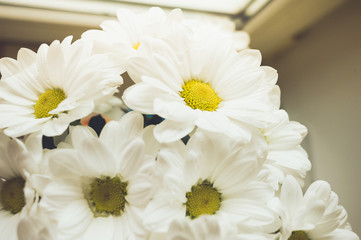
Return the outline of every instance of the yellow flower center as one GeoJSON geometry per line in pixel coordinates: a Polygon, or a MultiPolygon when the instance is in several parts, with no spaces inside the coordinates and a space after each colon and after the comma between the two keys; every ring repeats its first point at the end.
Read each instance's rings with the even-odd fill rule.
{"type": "Polygon", "coordinates": [[[36,118],[42,118],[51,117],[49,116],[58,117],[54,114],[49,114],[49,112],[57,108],[60,103],[66,98],[65,92],[61,89],[51,89],[44,92],[46,93],[41,94],[34,107],[35,112],[34,113],[36,118]]]}
{"type": "Polygon", "coordinates": [[[137,43],[134,45],[133,46],[134,49],[137,50],[138,50],[138,49],[140,45],[139,41],[138,43],[137,43]]]}
{"type": "Polygon", "coordinates": [[[186,104],[190,107],[194,109],[199,109],[203,111],[215,111],[222,100],[212,88],[209,83],[205,83],[198,80],[191,79],[185,83],[182,87],[183,91],[180,92],[182,98],[183,97],[186,104]]]}
{"type": "Polygon", "coordinates": [[[186,215],[193,219],[203,214],[207,214],[210,215],[214,214],[219,210],[222,199],[221,198],[221,193],[218,192],[209,181],[205,180],[200,184],[192,186],[191,191],[186,193],[187,202],[186,203],[186,215]]]}
{"type": "Polygon", "coordinates": [[[4,209],[11,212],[12,214],[16,214],[20,212],[23,208],[25,205],[25,199],[24,192],[25,180],[21,177],[16,177],[9,180],[6,180],[3,184],[3,186],[0,192],[0,197],[1,203],[4,209]]]}
{"type": "Polygon", "coordinates": [[[105,216],[113,215],[120,216],[124,210],[126,202],[125,196],[127,195],[127,183],[121,181],[119,177],[115,177],[111,178],[107,177],[103,179],[96,178],[91,184],[90,198],[89,201],[92,209],[95,214],[100,215],[107,215],[105,216]]]}
{"type": "Polygon", "coordinates": [[[301,230],[297,230],[299,231],[293,231],[291,235],[288,239],[289,240],[310,240],[305,232],[301,230]]]}

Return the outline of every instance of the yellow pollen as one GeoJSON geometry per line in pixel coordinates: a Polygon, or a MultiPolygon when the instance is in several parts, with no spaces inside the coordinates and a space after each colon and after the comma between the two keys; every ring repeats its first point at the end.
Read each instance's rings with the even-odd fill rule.
{"type": "Polygon", "coordinates": [[[52,117],[57,117],[57,115],[53,114],[49,114],[49,112],[57,108],[60,103],[66,98],[65,92],[61,89],[51,89],[49,90],[48,90],[44,93],[40,95],[34,107],[35,112],[34,113],[36,118],[44,118],[54,116],[52,117]]]}
{"type": "Polygon", "coordinates": [[[108,177],[103,179],[96,178],[94,182],[91,185],[90,199],[89,203],[93,205],[95,213],[98,214],[114,215],[118,216],[121,215],[124,210],[126,202],[125,196],[127,195],[127,183],[121,181],[119,177],[114,177],[112,178],[108,177]]]}
{"type": "Polygon", "coordinates": [[[198,80],[191,79],[185,83],[182,87],[183,91],[180,92],[182,98],[183,97],[186,104],[190,107],[194,109],[199,109],[203,111],[215,111],[222,100],[212,88],[209,83],[205,83],[198,80]]]}
{"type": "Polygon", "coordinates": [[[0,192],[0,197],[1,203],[4,209],[11,212],[12,214],[16,214],[20,212],[22,210],[25,205],[25,201],[24,190],[25,180],[21,177],[16,177],[9,180],[6,180],[3,184],[3,186],[0,192]]]}
{"type": "Polygon", "coordinates": [[[219,210],[222,199],[221,198],[221,193],[218,192],[209,181],[205,180],[200,184],[192,186],[191,191],[186,193],[187,202],[186,203],[186,215],[193,219],[203,214],[207,214],[210,215],[214,214],[219,210]]]}
{"type": "Polygon", "coordinates": [[[288,239],[289,240],[310,240],[305,232],[301,230],[296,230],[298,231],[293,231],[291,235],[288,239]]]}
{"type": "Polygon", "coordinates": [[[135,50],[139,50],[138,49],[140,45],[139,41],[137,44],[133,45],[133,47],[135,50]]]}

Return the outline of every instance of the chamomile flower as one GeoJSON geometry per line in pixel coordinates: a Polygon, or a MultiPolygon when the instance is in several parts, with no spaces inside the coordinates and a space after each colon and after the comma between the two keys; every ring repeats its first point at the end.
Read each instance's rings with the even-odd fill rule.
{"type": "Polygon", "coordinates": [[[182,42],[182,39],[186,37],[185,33],[187,32],[186,27],[181,23],[182,17],[182,11],[179,9],[174,9],[167,14],[160,8],[156,7],[152,7],[145,13],[135,13],[126,9],[117,9],[117,20],[110,20],[103,22],[100,26],[103,30],[90,30],[83,33],[82,38],[83,39],[94,41],[94,52],[106,53],[112,61],[113,65],[128,72],[130,76],[138,73],[128,70],[127,63],[128,58],[136,54],[144,48],[143,43],[146,38],[157,38],[166,40],[173,43],[175,46],[182,42]]]}
{"type": "Polygon", "coordinates": [[[194,220],[203,215],[211,215],[221,222],[228,223],[237,229],[239,225],[265,231],[273,232],[278,229],[278,223],[273,213],[264,205],[273,195],[273,189],[265,183],[257,181],[253,181],[265,156],[263,151],[265,146],[262,141],[256,141],[247,146],[237,143],[221,134],[212,134],[198,131],[190,139],[186,146],[180,141],[164,144],[161,148],[157,158],[157,163],[160,171],[164,173],[161,187],[145,210],[145,226],[154,233],[163,233],[170,234],[173,221],[188,221],[192,224],[194,220]]]}
{"type": "Polygon", "coordinates": [[[269,67],[260,67],[261,57],[259,51],[247,49],[237,53],[230,42],[224,41],[215,41],[211,39],[202,45],[189,43],[188,49],[175,51],[162,40],[147,41],[154,47],[147,47],[150,51],[144,50],[142,55],[135,56],[129,60],[129,68],[143,76],[141,81],[130,87],[123,93],[123,99],[126,105],[132,109],[148,114],[157,114],[165,119],[162,123],[156,126],[154,134],[157,140],[161,142],[170,142],[181,138],[193,131],[195,127],[214,132],[222,132],[242,138],[248,142],[251,136],[250,128],[265,128],[273,119],[272,111],[278,108],[278,103],[274,100],[279,98],[279,91],[273,91],[279,88],[275,85],[277,78],[277,74],[275,70],[269,67]]]}
{"type": "Polygon", "coordinates": [[[147,232],[142,224],[144,207],[152,196],[154,185],[152,181],[155,159],[144,154],[144,142],[142,138],[143,118],[139,113],[132,112],[127,114],[118,122],[112,121],[106,124],[98,139],[89,128],[82,126],[73,127],[67,148],[59,148],[49,152],[49,166],[53,176],[53,181],[45,188],[42,203],[51,213],[52,219],[57,220],[59,239],[145,239],[147,232]]]}
{"type": "Polygon", "coordinates": [[[49,46],[45,44],[41,45],[37,53],[27,49],[19,49],[17,60],[6,58],[0,59],[0,67],[2,78],[0,85],[0,127],[8,136],[17,137],[38,131],[47,136],[54,136],[62,134],[71,122],[86,116],[93,111],[95,101],[113,94],[118,86],[123,83],[118,71],[104,67],[107,59],[104,55],[91,55],[91,44],[81,41],[71,43],[72,37],[67,37],[63,42],[55,41],[49,46]]]}
{"type": "Polygon", "coordinates": [[[269,181],[274,182],[274,186],[277,191],[278,185],[283,182],[286,175],[291,175],[295,177],[302,187],[307,172],[312,168],[306,152],[300,145],[307,133],[306,127],[295,121],[289,121],[287,111],[281,110],[276,112],[275,111],[276,121],[272,123],[266,128],[261,130],[261,132],[267,142],[269,150],[264,166],[270,172],[269,181]]]}
{"type": "Polygon", "coordinates": [[[280,240],[335,240],[340,239],[359,240],[359,237],[352,231],[350,226],[347,222],[347,214],[344,208],[338,204],[338,198],[336,194],[332,192],[328,183],[324,181],[317,181],[311,184],[303,196],[300,186],[293,176],[288,175],[285,179],[282,186],[279,201],[272,202],[273,209],[278,210],[282,221],[281,234],[280,240]]]}
{"type": "MultiPolygon", "coordinates": [[[[41,174],[41,172],[35,172],[43,165],[38,161],[41,160],[42,153],[40,152],[34,151],[39,142],[39,138],[31,135],[27,140],[27,146],[24,143],[17,139],[10,139],[2,134],[0,134],[0,218],[0,234],[4,239],[13,240],[17,240],[18,239],[17,235],[19,222],[26,217],[30,216],[41,219],[42,217],[38,215],[39,191],[36,190],[36,187],[40,181],[36,181],[34,185],[32,181],[33,175],[41,174]],[[28,146],[33,149],[27,149],[28,146]]],[[[22,233],[27,234],[26,230],[20,230],[22,233]]]]}

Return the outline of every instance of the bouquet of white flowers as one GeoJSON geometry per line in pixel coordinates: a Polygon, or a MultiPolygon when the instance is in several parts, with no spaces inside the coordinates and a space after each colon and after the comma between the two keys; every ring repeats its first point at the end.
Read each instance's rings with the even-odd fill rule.
{"type": "Polygon", "coordinates": [[[179,8],[167,13],[158,8],[151,8],[147,13],[138,14],[122,9],[117,12],[118,19],[103,22],[100,30],[89,30],[73,43],[71,37],[41,45],[37,53],[25,48],[19,50],[17,59],[5,58],[0,59],[0,130],[0,238],[8,240],[98,240],[137,239],[200,240],[265,240],[269,239],[292,240],[356,240],[360,238],[351,230],[345,209],[338,204],[338,198],[326,181],[313,182],[303,194],[302,189],[307,171],[311,168],[307,154],[300,145],[308,130],[304,126],[289,119],[287,113],[280,109],[280,90],[276,84],[277,72],[273,68],[262,66],[260,51],[248,49],[249,37],[245,32],[235,30],[234,25],[227,21],[212,22],[185,18],[179,8]],[[125,90],[121,100],[117,92],[127,73],[135,83],[125,90]],[[90,126],[93,118],[101,116],[104,123],[95,130],[90,126]],[[53,147],[47,147],[44,138],[53,141],[53,147]]]}

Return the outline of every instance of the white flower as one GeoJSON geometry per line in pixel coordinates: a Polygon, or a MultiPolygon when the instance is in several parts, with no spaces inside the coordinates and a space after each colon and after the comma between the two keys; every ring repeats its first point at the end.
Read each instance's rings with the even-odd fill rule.
{"type": "Polygon", "coordinates": [[[261,56],[258,50],[244,50],[238,53],[234,49],[231,42],[222,42],[210,40],[201,45],[189,43],[189,48],[177,51],[173,51],[170,46],[159,40],[147,41],[144,45],[152,45],[144,48],[143,54],[132,57],[129,61],[129,68],[140,75],[144,75],[141,81],[132,86],[124,92],[123,99],[126,105],[135,110],[148,114],[156,114],[166,119],[155,128],[155,136],[158,141],[163,142],[175,141],[187,135],[196,127],[215,132],[222,132],[239,137],[249,141],[251,137],[250,127],[265,128],[272,119],[272,111],[278,108],[278,103],[273,100],[279,98],[279,93],[276,86],[277,74],[275,70],[269,67],[260,67],[261,56]]]}
{"type": "Polygon", "coordinates": [[[279,212],[282,221],[281,236],[280,240],[337,240],[341,239],[354,240],[358,240],[359,238],[356,234],[352,232],[347,220],[347,214],[344,208],[338,204],[338,199],[336,194],[332,192],[328,183],[323,181],[317,181],[311,184],[303,196],[301,188],[297,181],[290,175],[285,178],[282,186],[279,200],[281,202],[275,201],[269,205],[279,212]]]}
{"type": "Polygon", "coordinates": [[[56,136],[64,132],[70,122],[84,117],[94,110],[94,101],[113,94],[122,82],[119,72],[104,67],[107,58],[102,55],[91,56],[91,44],[80,41],[71,44],[72,37],[68,37],[63,42],[55,41],[49,46],[45,44],[41,45],[37,53],[27,49],[19,49],[17,60],[6,58],[0,59],[0,67],[2,78],[0,85],[0,93],[2,100],[0,100],[0,127],[8,135],[14,137],[25,135],[32,132],[40,131],[47,136],[56,136]]]}
{"type": "Polygon", "coordinates": [[[17,240],[17,230],[19,222],[27,216],[42,219],[42,217],[38,214],[39,191],[36,191],[36,185],[31,182],[33,176],[42,173],[37,171],[44,165],[38,161],[42,159],[42,152],[36,151],[38,145],[41,144],[41,138],[31,135],[29,137],[26,141],[26,145],[18,139],[10,139],[1,134],[0,135],[0,218],[0,232],[1,238],[9,240],[17,240]]]}
{"type": "Polygon", "coordinates": [[[45,189],[41,204],[52,213],[52,219],[58,220],[58,229],[59,239],[144,239],[147,233],[142,225],[143,213],[143,208],[152,196],[154,186],[152,182],[155,159],[144,155],[144,142],[142,138],[143,119],[140,114],[132,112],[127,114],[118,122],[112,121],[106,124],[98,139],[87,127],[79,126],[72,128],[70,139],[72,148],[65,148],[49,151],[49,166],[53,176],[53,181],[45,189]]]}
{"type": "Polygon", "coordinates": [[[130,71],[127,67],[127,61],[129,57],[136,55],[138,51],[142,51],[143,47],[143,41],[148,38],[156,38],[165,39],[175,45],[182,42],[181,37],[186,30],[184,28],[181,23],[182,13],[180,9],[174,9],[168,14],[158,7],[152,7],[145,13],[138,14],[126,9],[117,9],[117,20],[109,20],[104,22],[100,25],[103,30],[90,30],[83,33],[82,38],[83,39],[94,41],[94,52],[106,53],[113,62],[113,64],[124,71],[128,71],[131,76],[138,73],[130,71]]]}
{"type": "Polygon", "coordinates": [[[268,144],[269,151],[264,166],[265,168],[270,170],[270,175],[268,181],[273,182],[276,190],[280,182],[281,184],[286,175],[291,175],[296,178],[300,185],[303,186],[305,176],[307,171],[311,170],[311,165],[306,152],[300,145],[307,133],[306,127],[297,122],[289,120],[287,112],[283,110],[275,111],[276,122],[272,123],[266,128],[261,130],[262,133],[268,144]]]}
{"type": "Polygon", "coordinates": [[[266,203],[274,194],[272,188],[263,182],[253,181],[265,157],[263,141],[255,141],[248,145],[239,144],[221,134],[202,133],[198,130],[190,139],[186,146],[180,141],[167,144],[162,146],[157,158],[157,163],[160,171],[164,173],[161,187],[146,209],[145,224],[153,233],[169,233],[173,221],[185,221],[197,219],[200,215],[214,215],[218,220],[226,225],[241,226],[247,226],[255,230],[273,232],[279,227],[274,215],[265,207],[266,203]]]}

